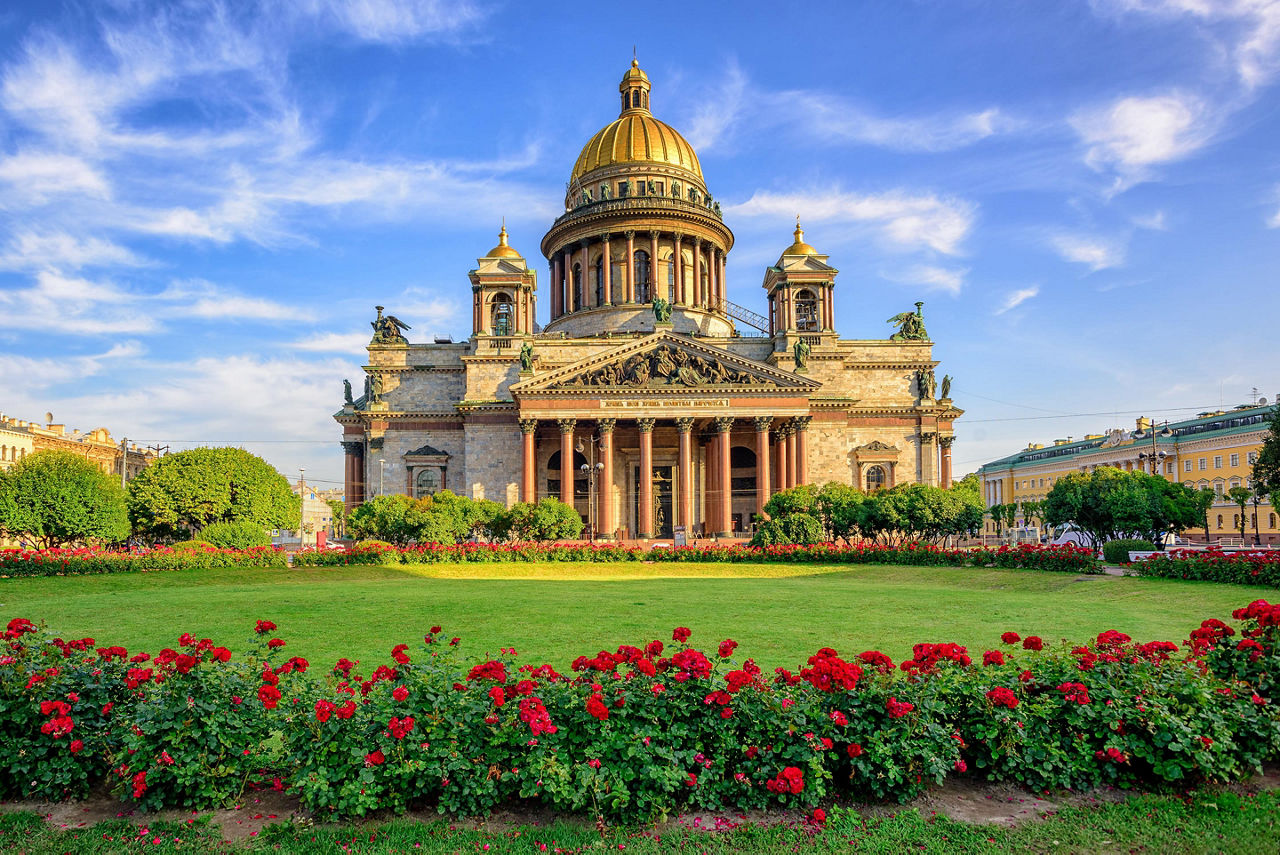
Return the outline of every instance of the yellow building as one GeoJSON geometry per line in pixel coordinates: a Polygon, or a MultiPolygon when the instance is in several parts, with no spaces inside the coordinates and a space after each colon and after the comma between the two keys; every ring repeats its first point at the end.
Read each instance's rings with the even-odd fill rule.
{"type": "MultiPolygon", "coordinates": [[[[1210,513],[1208,538],[1214,542],[1231,543],[1239,539],[1240,507],[1224,497],[1232,486],[1250,486],[1251,469],[1267,433],[1274,406],[1239,405],[1234,410],[1200,413],[1196,418],[1182,421],[1153,423],[1150,418],[1138,418],[1132,431],[1117,429],[1076,440],[1071,437],[1055,440],[1049,445],[1033,443],[1017,453],[984,465],[979,471],[986,506],[1043,500],[1059,478],[1071,473],[1092,471],[1103,465],[1158,474],[1194,489],[1212,488],[1218,496],[1210,513]]],[[[1256,508],[1257,533],[1264,544],[1280,543],[1280,527],[1272,497],[1256,508]]],[[[1246,544],[1253,542],[1255,509],[1251,502],[1246,509],[1246,544]]],[[[1201,527],[1186,532],[1191,539],[1204,541],[1206,532],[1201,527]]],[[[996,526],[988,520],[986,533],[995,534],[996,526]]],[[[1019,515],[1015,525],[1029,524],[1019,515]]]]}
{"type": "Polygon", "coordinates": [[[155,459],[154,452],[134,445],[124,448],[125,441],[115,441],[108,429],[101,427],[85,432],[67,429],[66,425],[53,423],[51,417],[43,424],[16,419],[0,414],[0,468],[7,468],[28,455],[39,451],[54,450],[68,451],[84,457],[94,463],[105,473],[119,476],[123,465],[125,480],[130,480],[155,459]]]}

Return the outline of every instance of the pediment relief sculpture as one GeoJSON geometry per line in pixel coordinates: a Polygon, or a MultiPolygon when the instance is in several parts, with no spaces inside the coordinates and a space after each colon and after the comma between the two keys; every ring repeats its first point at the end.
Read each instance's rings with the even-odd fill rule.
{"type": "Polygon", "coordinates": [[[604,388],[653,388],[675,386],[690,388],[731,385],[764,388],[776,388],[777,384],[774,380],[728,364],[712,356],[701,355],[667,344],[661,344],[650,350],[630,355],[550,384],[547,389],[604,388]]]}
{"type": "Polygon", "coordinates": [[[872,442],[854,449],[855,453],[860,456],[876,455],[883,456],[887,455],[896,456],[900,453],[897,447],[889,445],[878,440],[873,440],[872,442]]]}

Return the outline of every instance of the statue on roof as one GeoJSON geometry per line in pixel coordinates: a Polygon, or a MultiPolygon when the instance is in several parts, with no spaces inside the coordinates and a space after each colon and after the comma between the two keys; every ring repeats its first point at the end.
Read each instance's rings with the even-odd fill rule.
{"type": "Polygon", "coordinates": [[[923,323],[922,313],[923,301],[915,302],[916,310],[913,314],[909,311],[900,313],[890,318],[887,323],[898,325],[898,331],[890,336],[890,340],[927,340],[928,336],[923,323]]]}
{"type": "Polygon", "coordinates": [[[952,381],[952,377],[945,374],[941,382],[940,391],[940,397],[944,399],[950,399],[950,392],[952,381]]]}
{"type": "Polygon", "coordinates": [[[412,328],[392,315],[383,315],[384,306],[376,306],[377,316],[375,321],[371,322],[374,332],[371,344],[409,344],[402,331],[412,328]]]}
{"type": "Polygon", "coordinates": [[[807,366],[807,360],[811,352],[811,347],[802,336],[796,340],[793,350],[796,369],[805,369],[807,366]]]}
{"type": "Polygon", "coordinates": [[[520,364],[522,372],[532,371],[533,365],[533,347],[531,342],[527,340],[522,345],[519,355],[520,364]]]}
{"type": "Polygon", "coordinates": [[[656,297],[653,302],[653,310],[656,322],[664,324],[670,322],[672,311],[671,305],[668,301],[661,297],[656,297]]]}
{"type": "Polygon", "coordinates": [[[344,389],[344,404],[348,405],[353,404],[353,399],[351,383],[349,379],[343,379],[344,389]]]}

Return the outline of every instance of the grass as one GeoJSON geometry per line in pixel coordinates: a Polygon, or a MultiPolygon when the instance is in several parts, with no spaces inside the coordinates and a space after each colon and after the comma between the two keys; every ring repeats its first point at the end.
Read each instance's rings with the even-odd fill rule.
{"type": "Polygon", "coordinates": [[[664,855],[668,853],[817,853],[854,850],[871,853],[1059,853],[1136,852],[1178,855],[1201,853],[1259,853],[1280,851],[1280,795],[1266,791],[1253,797],[1230,793],[1194,794],[1185,798],[1145,795],[1116,804],[1066,809],[1048,819],[1014,828],[964,824],[910,810],[890,816],[868,817],[851,810],[832,809],[825,830],[806,825],[745,826],[728,832],[703,832],[682,828],[657,834],[638,828],[611,828],[601,832],[584,825],[523,826],[501,832],[456,827],[444,822],[319,826],[281,824],[268,827],[260,837],[236,847],[220,843],[220,835],[206,824],[150,823],[145,836],[127,820],[113,820],[75,831],[55,831],[32,813],[0,814],[0,850],[30,853],[76,853],[246,851],[397,853],[514,852],[583,852],[624,851],[631,855],[664,855]]]}
{"type": "Polygon", "coordinates": [[[525,661],[546,661],[563,670],[575,656],[670,636],[672,626],[690,626],[694,641],[708,647],[728,636],[740,641],[739,655],[754,657],[762,667],[796,667],[819,647],[830,646],[848,654],[879,648],[897,660],[919,641],[955,641],[975,650],[997,647],[1005,629],[1078,643],[1113,627],[1139,640],[1184,640],[1203,618],[1220,617],[1258,597],[1275,598],[1280,590],[1177,581],[1000,570],[866,566],[550,564],[526,564],[313,569],[249,569],[0,580],[0,620],[20,616],[45,621],[55,633],[155,652],[187,631],[237,649],[258,617],[276,621],[291,653],[326,666],[341,656],[381,663],[396,642],[415,643],[432,624],[443,624],[446,635],[459,635],[472,655],[514,646],[525,661]]]}

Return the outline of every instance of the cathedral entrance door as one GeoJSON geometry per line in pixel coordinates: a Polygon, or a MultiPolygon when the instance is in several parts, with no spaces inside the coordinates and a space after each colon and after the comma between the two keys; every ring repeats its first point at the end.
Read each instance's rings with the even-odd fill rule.
{"type": "MultiPolygon", "coordinates": [[[[652,519],[655,538],[670,538],[673,534],[673,467],[669,466],[653,466],[652,491],[653,500],[652,519]]],[[[642,476],[640,467],[634,467],[634,481],[637,486],[633,498],[635,519],[639,521],[639,483],[642,476]]]]}

